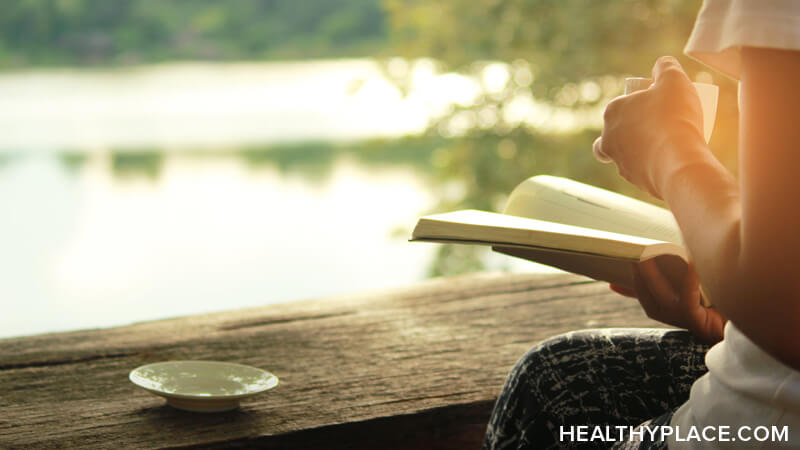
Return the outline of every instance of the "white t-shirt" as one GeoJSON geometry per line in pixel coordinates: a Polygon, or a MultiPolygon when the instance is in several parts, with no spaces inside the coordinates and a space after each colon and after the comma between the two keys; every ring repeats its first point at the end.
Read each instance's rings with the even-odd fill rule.
{"type": "MultiPolygon", "coordinates": [[[[669,449],[698,448],[727,448],[745,446],[751,448],[800,447],[800,373],[777,360],[759,348],[730,322],[725,327],[724,340],[711,348],[705,357],[709,372],[697,380],[692,387],[689,400],[677,410],[671,421],[674,430],[679,430],[682,439],[688,438],[692,427],[700,433],[700,440],[680,441],[674,434],[669,441],[669,449]],[[722,430],[729,432],[727,438],[735,440],[724,442],[719,439],[722,430]],[[774,441],[773,429],[788,441],[774,441]],[[714,427],[706,429],[706,437],[714,440],[703,439],[702,433],[705,427],[714,427]],[[769,434],[769,440],[758,442],[765,434],[769,434]],[[742,438],[750,438],[749,442],[742,442],[742,438]]],[[[741,63],[741,46],[748,46],[800,50],[800,0],[705,0],[685,50],[688,55],[735,79],[739,78],[741,63]]]]}
{"type": "Polygon", "coordinates": [[[800,1],[794,0],[705,0],[697,18],[695,25],[684,51],[688,55],[734,79],[739,79],[742,46],[800,50],[800,1]]]}

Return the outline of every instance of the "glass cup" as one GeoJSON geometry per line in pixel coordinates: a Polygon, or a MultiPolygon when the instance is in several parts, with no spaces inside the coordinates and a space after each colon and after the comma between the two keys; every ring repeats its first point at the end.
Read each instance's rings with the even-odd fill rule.
{"type": "MultiPolygon", "coordinates": [[[[701,103],[703,116],[704,137],[707,143],[711,136],[715,121],[717,108],[719,89],[717,85],[706,83],[693,82],[701,103]]],[[[631,77],[625,79],[625,95],[648,88],[653,84],[653,79],[638,77],[631,77]]]]}

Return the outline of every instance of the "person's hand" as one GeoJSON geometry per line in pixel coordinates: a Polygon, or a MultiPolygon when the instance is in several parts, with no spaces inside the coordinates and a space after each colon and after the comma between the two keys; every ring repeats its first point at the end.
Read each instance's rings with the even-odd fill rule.
{"type": "Polygon", "coordinates": [[[597,138],[593,145],[593,152],[596,158],[603,162],[614,162],[621,176],[641,189],[658,198],[662,198],[660,193],[663,178],[692,159],[692,151],[697,151],[698,146],[686,144],[701,142],[704,149],[702,106],[694,86],[676,59],[672,57],[660,57],[653,67],[654,84],[647,89],[618,97],[607,105],[604,116],[604,126],[601,137],[597,138]]]}
{"type": "Polygon", "coordinates": [[[678,293],[660,271],[653,259],[636,264],[634,272],[635,290],[630,290],[623,287],[611,284],[611,289],[623,295],[637,298],[648,317],[666,324],[686,329],[702,341],[711,344],[718,342],[723,338],[723,329],[727,320],[715,309],[702,306],[699,282],[695,271],[690,264],[684,284],[678,293]]]}

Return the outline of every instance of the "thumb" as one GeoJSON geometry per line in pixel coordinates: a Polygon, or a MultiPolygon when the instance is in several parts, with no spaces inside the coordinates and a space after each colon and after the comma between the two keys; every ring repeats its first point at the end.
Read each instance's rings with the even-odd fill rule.
{"type": "Polygon", "coordinates": [[[656,62],[653,68],[653,74],[654,84],[660,84],[669,83],[677,81],[690,81],[681,65],[676,58],[669,56],[661,56],[656,62]]]}
{"type": "Polygon", "coordinates": [[[698,306],[700,302],[700,281],[692,263],[689,263],[688,269],[684,281],[683,286],[682,299],[690,304],[696,303],[698,306]]]}

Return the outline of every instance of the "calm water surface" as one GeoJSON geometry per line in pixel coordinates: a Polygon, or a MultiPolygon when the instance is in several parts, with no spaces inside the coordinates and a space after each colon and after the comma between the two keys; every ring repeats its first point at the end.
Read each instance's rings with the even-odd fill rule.
{"type": "Polygon", "coordinates": [[[418,88],[406,98],[382,76],[380,66],[369,59],[251,64],[207,64],[193,63],[110,70],[59,70],[0,73],[0,151],[23,151],[76,149],[102,151],[110,148],[153,147],[173,149],[210,149],[268,142],[316,140],[346,140],[379,136],[398,136],[423,130],[430,116],[445,110],[455,101],[468,102],[477,93],[477,86],[465,79],[438,75],[430,64],[418,63],[413,70],[418,88]]]}
{"type": "Polygon", "coordinates": [[[469,101],[470,83],[451,79],[443,85],[432,72],[421,69],[419,76],[436,92],[404,98],[380,77],[376,64],[366,61],[285,64],[239,65],[179,65],[120,71],[53,71],[0,74],[0,257],[0,337],[119,325],[140,321],[403,285],[425,278],[436,247],[406,242],[415,219],[435,206],[437,198],[422,171],[409,166],[366,166],[347,156],[335,157],[322,173],[286,172],[268,164],[255,166],[227,153],[247,145],[311,139],[340,140],[399,135],[423,129],[428,118],[455,101],[469,101]],[[146,169],[123,174],[114,169],[110,150],[141,147],[163,151],[154,173],[146,169]],[[74,162],[59,155],[65,151],[82,155],[74,162]],[[184,150],[205,151],[207,156],[188,156],[184,150]]]}
{"type": "Polygon", "coordinates": [[[0,285],[5,312],[0,317],[0,333],[5,336],[90,327],[103,327],[149,319],[235,308],[366,289],[398,286],[424,278],[434,247],[408,244],[403,236],[392,237],[391,229],[406,228],[434,202],[421,179],[411,169],[369,169],[343,158],[335,163],[326,179],[310,182],[301,176],[288,176],[268,167],[254,170],[235,158],[195,159],[167,156],[157,180],[144,177],[114,178],[103,157],[94,157],[77,173],[52,158],[28,158],[0,169],[0,210],[5,212],[0,235],[0,270],[4,280],[0,285]]]}

